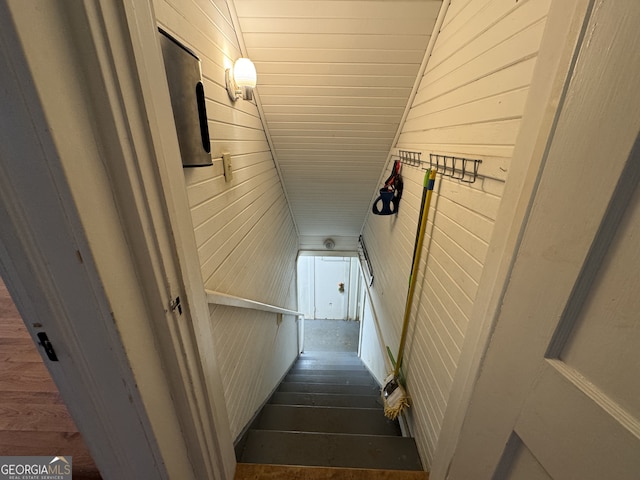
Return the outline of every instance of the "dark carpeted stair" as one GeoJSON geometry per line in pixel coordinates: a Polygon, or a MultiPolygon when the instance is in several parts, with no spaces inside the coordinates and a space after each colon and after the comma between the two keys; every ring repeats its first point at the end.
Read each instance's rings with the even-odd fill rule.
{"type": "Polygon", "coordinates": [[[302,353],[281,384],[260,413],[237,447],[238,461],[244,463],[358,468],[366,469],[401,470],[423,470],[414,440],[402,436],[397,422],[388,420],[384,415],[379,387],[355,353],[327,352],[302,353]]]}

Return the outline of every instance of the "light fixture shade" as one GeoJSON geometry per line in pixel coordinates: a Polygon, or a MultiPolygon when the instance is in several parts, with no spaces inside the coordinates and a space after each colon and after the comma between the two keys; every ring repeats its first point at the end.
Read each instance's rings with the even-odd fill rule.
{"type": "Polygon", "coordinates": [[[233,75],[235,82],[238,87],[246,87],[255,88],[257,81],[257,75],[255,67],[252,61],[247,58],[238,58],[234,64],[233,69],[233,75]]]}

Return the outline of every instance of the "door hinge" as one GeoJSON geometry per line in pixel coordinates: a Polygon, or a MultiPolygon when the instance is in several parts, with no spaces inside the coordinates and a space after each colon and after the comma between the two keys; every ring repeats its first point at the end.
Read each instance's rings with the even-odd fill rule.
{"type": "Polygon", "coordinates": [[[169,305],[171,310],[174,311],[178,310],[178,314],[181,315],[182,313],[182,307],[180,302],[180,298],[179,296],[172,300],[171,300],[169,305]]]}
{"type": "Polygon", "coordinates": [[[40,332],[36,334],[39,340],[39,343],[44,349],[45,352],[50,361],[58,361],[58,359],[54,349],[45,332],[40,332]]]}

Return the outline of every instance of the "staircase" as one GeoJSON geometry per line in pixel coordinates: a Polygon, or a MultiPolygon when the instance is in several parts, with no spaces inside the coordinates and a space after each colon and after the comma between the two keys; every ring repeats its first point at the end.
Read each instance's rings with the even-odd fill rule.
{"type": "MultiPolygon", "coordinates": [[[[316,470],[336,469],[365,469],[376,470],[362,478],[388,478],[381,475],[390,470],[396,471],[391,478],[423,479],[429,477],[423,472],[414,439],[402,437],[397,421],[390,421],[384,417],[379,387],[355,353],[331,352],[302,353],[235,450],[239,463],[238,472],[251,472],[251,478],[299,478],[316,478],[305,466],[324,467],[316,470]],[[304,467],[287,467],[291,474],[273,472],[275,465],[300,466],[304,467]],[[255,470],[272,472],[267,476],[260,477],[255,470]]],[[[353,472],[347,477],[324,474],[318,478],[359,478],[353,472]]]]}

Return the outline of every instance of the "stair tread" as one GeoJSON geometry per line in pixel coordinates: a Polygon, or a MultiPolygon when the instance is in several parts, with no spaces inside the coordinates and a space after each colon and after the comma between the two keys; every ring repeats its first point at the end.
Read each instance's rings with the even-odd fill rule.
{"type": "Polygon", "coordinates": [[[275,392],[269,401],[270,404],[291,405],[307,405],[324,406],[347,407],[374,408],[383,408],[383,403],[380,395],[356,395],[342,394],[320,393],[279,392],[275,392]]]}
{"type": "Polygon", "coordinates": [[[268,430],[359,434],[380,435],[402,435],[397,421],[388,420],[384,415],[382,410],[375,408],[356,408],[296,405],[282,405],[266,404],[256,424],[256,428],[268,430]]]}
{"type": "Polygon", "coordinates": [[[322,372],[327,370],[331,370],[331,373],[335,373],[342,372],[349,373],[364,372],[369,373],[369,371],[363,368],[347,368],[347,365],[322,365],[316,366],[294,365],[288,373],[299,373],[322,372]]]}
{"type": "Polygon", "coordinates": [[[285,376],[285,382],[312,383],[346,384],[355,385],[374,385],[375,383],[372,377],[368,376],[333,375],[313,375],[291,374],[285,376]]]}
{"type": "Polygon", "coordinates": [[[327,393],[369,395],[376,396],[380,396],[380,388],[376,385],[355,385],[319,383],[289,382],[285,381],[280,384],[277,391],[307,393],[327,393]]]}
{"type": "Polygon", "coordinates": [[[307,354],[303,353],[298,356],[297,361],[324,361],[336,363],[361,363],[361,358],[354,354],[348,355],[349,356],[341,355],[327,355],[307,354]]]}
{"type": "Polygon", "coordinates": [[[361,359],[355,354],[344,356],[346,355],[321,355],[315,354],[313,355],[304,353],[299,355],[297,361],[313,361],[341,363],[361,363],[361,359]]]}
{"type": "Polygon", "coordinates": [[[290,370],[289,370],[288,374],[305,375],[314,375],[345,376],[364,377],[371,378],[371,374],[367,370],[363,369],[355,369],[351,370],[341,369],[337,369],[329,368],[331,369],[321,368],[299,368],[295,366],[290,370]]]}
{"type": "Polygon", "coordinates": [[[354,357],[359,358],[357,352],[329,352],[325,350],[306,350],[299,355],[302,357],[312,356],[331,357],[354,357]]]}
{"type": "Polygon", "coordinates": [[[237,446],[238,461],[248,464],[269,464],[273,467],[259,469],[252,480],[283,478],[351,480],[369,479],[390,480],[428,480],[423,471],[415,442],[412,438],[402,437],[398,423],[388,420],[383,414],[380,387],[355,353],[331,352],[304,352],[299,358],[258,416],[255,422],[237,446]],[[290,477],[281,470],[274,469],[273,465],[287,465],[298,477],[290,477]],[[321,467],[323,471],[316,477],[311,476],[309,466],[321,467]],[[403,477],[398,475],[397,470],[421,476],[403,477]],[[368,469],[374,469],[380,476],[372,476],[368,469]]]}
{"type": "Polygon", "coordinates": [[[345,370],[368,371],[360,362],[348,362],[348,363],[336,361],[318,361],[306,360],[304,361],[298,361],[294,364],[293,368],[307,369],[326,369],[345,370]]]}
{"type": "Polygon", "coordinates": [[[289,465],[303,465],[400,470],[422,470],[415,442],[412,438],[396,436],[361,435],[255,430],[249,430],[246,444],[240,460],[244,463],[282,464],[289,465]]]}

